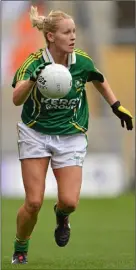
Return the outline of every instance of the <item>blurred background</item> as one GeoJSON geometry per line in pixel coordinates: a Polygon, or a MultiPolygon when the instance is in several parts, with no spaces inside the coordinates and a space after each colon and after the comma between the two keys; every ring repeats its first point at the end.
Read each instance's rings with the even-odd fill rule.
{"type": "MultiPolygon", "coordinates": [[[[41,32],[31,26],[29,19],[29,11],[32,4],[38,6],[39,13],[43,14],[47,14],[53,9],[60,9],[68,13],[74,17],[77,27],[77,38],[76,47],[86,51],[93,59],[96,65],[106,76],[114,92],[123,105],[135,116],[134,106],[135,102],[134,89],[135,88],[134,79],[135,70],[134,63],[135,23],[135,1],[34,1],[3,1],[2,4],[2,165],[2,191],[3,195],[23,195],[23,189],[17,151],[17,140],[16,123],[20,119],[21,107],[15,107],[12,102],[12,89],[11,84],[15,72],[29,54],[45,46],[44,38],[41,32]]],[[[135,131],[127,131],[121,127],[119,119],[113,115],[112,110],[90,83],[86,86],[90,111],[90,122],[88,134],[88,154],[85,161],[82,194],[91,196],[102,195],[114,195],[132,188],[135,184],[134,167],[135,152],[134,137],[135,131]]],[[[47,195],[54,195],[56,191],[56,185],[52,174],[49,168],[49,177],[47,177],[47,195]]]]}
{"type": "MultiPolygon", "coordinates": [[[[71,215],[72,237],[68,246],[64,249],[58,249],[54,243],[53,235],[55,220],[53,209],[57,194],[56,183],[50,167],[47,176],[45,201],[40,213],[40,218],[32,237],[29,254],[30,262],[24,269],[126,269],[134,269],[134,229],[134,198],[133,193],[135,186],[135,127],[132,132],[122,128],[119,120],[112,112],[110,108],[91,83],[86,85],[90,114],[90,123],[88,133],[88,150],[83,169],[83,182],[79,207],[75,213],[71,215]]],[[[2,164],[1,168],[2,212],[2,269],[11,269],[10,261],[13,250],[13,243],[16,231],[16,214],[24,198],[24,191],[22,181],[20,164],[18,157],[16,123],[20,121],[21,107],[15,107],[12,102],[12,82],[15,72],[29,54],[45,46],[44,38],[40,32],[31,26],[29,19],[29,11],[32,4],[37,6],[40,14],[48,14],[51,10],[60,9],[73,16],[77,27],[77,36],[76,47],[88,53],[100,70],[104,73],[121,104],[135,116],[135,67],[134,63],[135,53],[135,1],[39,1],[2,1],[2,31],[1,36],[2,60],[1,64],[2,86],[2,164]]]]}

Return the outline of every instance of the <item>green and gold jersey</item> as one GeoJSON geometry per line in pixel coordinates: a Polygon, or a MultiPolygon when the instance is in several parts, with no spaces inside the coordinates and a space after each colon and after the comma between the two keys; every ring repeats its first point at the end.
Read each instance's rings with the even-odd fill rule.
{"type": "MultiPolygon", "coordinates": [[[[58,135],[73,134],[81,132],[85,133],[88,129],[88,121],[89,113],[85,87],[86,82],[96,80],[103,82],[104,78],[102,74],[98,71],[89,55],[81,50],[75,49],[73,53],[68,55],[68,67],[70,72],[72,76],[72,87],[69,93],[65,97],[57,99],[58,98],[52,99],[43,97],[35,84],[32,90],[30,95],[23,105],[21,117],[23,122],[29,127],[33,128],[35,130],[45,134],[54,135],[58,135]]],[[[31,54],[17,71],[13,80],[12,86],[15,87],[17,82],[21,80],[27,80],[30,76],[33,71],[41,64],[45,62],[54,62],[50,53],[47,48],[45,49],[40,49],[38,52],[31,54]]]]}

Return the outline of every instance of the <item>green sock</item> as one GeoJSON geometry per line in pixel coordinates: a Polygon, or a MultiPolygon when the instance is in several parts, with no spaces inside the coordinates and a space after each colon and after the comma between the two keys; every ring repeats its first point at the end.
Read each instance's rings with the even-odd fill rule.
{"type": "Polygon", "coordinates": [[[17,252],[26,252],[27,253],[28,252],[29,242],[30,239],[25,240],[21,240],[16,237],[14,243],[14,251],[17,252]]]}

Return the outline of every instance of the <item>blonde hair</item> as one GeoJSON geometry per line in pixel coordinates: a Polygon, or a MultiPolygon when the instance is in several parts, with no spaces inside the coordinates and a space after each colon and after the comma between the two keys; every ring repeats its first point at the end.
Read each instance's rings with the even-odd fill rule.
{"type": "Polygon", "coordinates": [[[47,34],[49,32],[56,32],[58,25],[57,25],[60,20],[64,19],[68,19],[72,18],[71,16],[67,14],[62,11],[58,10],[54,11],[51,11],[48,16],[41,16],[38,14],[37,7],[35,7],[31,6],[30,15],[30,20],[31,22],[33,27],[38,27],[36,28],[40,31],[43,31],[43,33],[47,43],[48,43],[47,34]]]}

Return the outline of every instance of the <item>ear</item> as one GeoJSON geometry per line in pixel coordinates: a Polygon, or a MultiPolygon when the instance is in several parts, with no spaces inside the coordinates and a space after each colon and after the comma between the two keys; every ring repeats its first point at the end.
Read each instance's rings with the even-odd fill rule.
{"type": "Polygon", "coordinates": [[[54,41],[54,33],[50,32],[47,33],[47,38],[49,42],[53,43],[54,41]]]}

